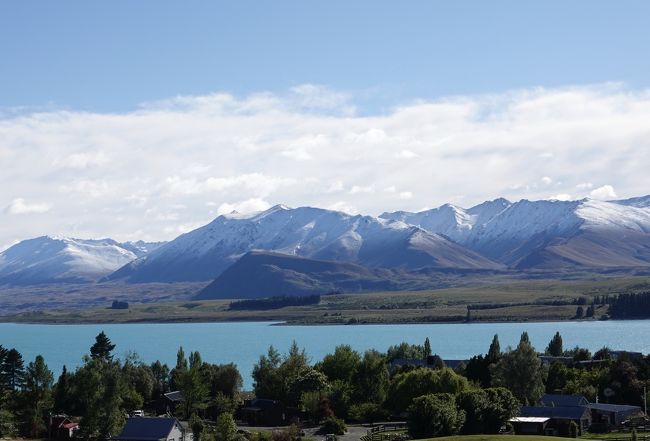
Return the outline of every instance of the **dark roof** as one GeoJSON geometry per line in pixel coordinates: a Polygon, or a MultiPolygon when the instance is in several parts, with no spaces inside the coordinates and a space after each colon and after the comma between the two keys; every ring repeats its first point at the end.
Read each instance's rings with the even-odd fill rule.
{"type": "Polygon", "coordinates": [[[136,440],[141,441],[166,439],[173,428],[179,422],[174,418],[139,417],[127,419],[121,434],[113,439],[120,440],[136,440]]]}
{"type": "Polygon", "coordinates": [[[258,408],[262,409],[269,408],[282,405],[279,401],[268,399],[258,398],[256,398],[250,401],[250,407],[258,408]]]}
{"type": "Polygon", "coordinates": [[[573,395],[551,394],[546,394],[540,399],[541,405],[548,407],[568,407],[583,406],[589,403],[587,399],[582,395],[573,395]]]}
{"type": "Polygon", "coordinates": [[[592,403],[588,405],[590,409],[598,410],[608,412],[618,413],[619,412],[640,412],[641,410],[640,406],[624,405],[611,404],[601,403],[592,403]]]}
{"type": "Polygon", "coordinates": [[[165,394],[164,393],[164,397],[171,401],[175,402],[182,401],[183,399],[183,395],[182,391],[173,391],[165,394]]]}
{"type": "Polygon", "coordinates": [[[539,407],[525,406],[521,408],[519,416],[526,417],[546,417],[554,419],[561,419],[580,420],[589,417],[589,410],[585,407],[539,407]]]}

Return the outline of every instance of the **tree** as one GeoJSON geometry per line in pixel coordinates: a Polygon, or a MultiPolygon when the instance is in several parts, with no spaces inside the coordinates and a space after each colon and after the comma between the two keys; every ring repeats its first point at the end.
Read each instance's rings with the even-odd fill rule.
{"type": "Polygon", "coordinates": [[[352,382],[354,389],[354,396],[357,402],[371,402],[382,403],[385,399],[388,382],[388,370],[386,360],[382,354],[374,350],[370,350],[365,352],[353,376],[352,382]]]}
{"type": "Polygon", "coordinates": [[[229,413],[223,413],[217,418],[216,425],[216,433],[218,441],[232,441],[236,438],[237,434],[237,426],[234,420],[232,415],[229,413]]]}
{"type": "Polygon", "coordinates": [[[3,389],[8,389],[12,391],[18,390],[23,387],[25,373],[24,362],[21,354],[15,349],[11,349],[5,352],[0,368],[2,372],[2,385],[3,389]]]}
{"type": "Polygon", "coordinates": [[[81,415],[80,429],[82,434],[91,438],[106,438],[116,435],[123,425],[125,413],[129,410],[124,407],[124,399],[129,393],[123,379],[119,363],[107,360],[104,356],[95,358],[87,358],[85,364],[75,372],[74,381],[75,398],[78,402],[76,411],[81,415]]]}
{"type": "Polygon", "coordinates": [[[456,407],[454,396],[450,394],[432,394],[419,397],[415,399],[409,409],[408,427],[409,433],[413,438],[427,438],[441,436],[448,436],[457,434],[464,423],[465,416],[464,411],[460,410],[456,407]]]}
{"type": "Polygon", "coordinates": [[[531,405],[536,404],[543,394],[545,389],[544,384],[544,370],[540,360],[536,352],[530,343],[527,333],[524,332],[516,349],[504,354],[500,361],[496,365],[492,377],[492,381],[494,385],[508,388],[520,402],[531,405]]]}
{"type": "Polygon", "coordinates": [[[557,357],[562,356],[564,352],[563,347],[563,343],[562,338],[559,332],[556,333],[549,343],[546,349],[545,353],[551,356],[557,357]]]}
{"type": "Polygon", "coordinates": [[[507,421],[518,413],[519,409],[519,405],[516,399],[509,390],[502,388],[490,388],[461,392],[457,397],[457,403],[459,408],[464,411],[466,416],[465,423],[462,430],[463,434],[496,434],[507,421]]]}
{"type": "Polygon", "coordinates": [[[53,374],[48,368],[42,356],[38,355],[33,362],[29,363],[26,370],[25,377],[24,396],[26,404],[24,413],[24,417],[27,431],[32,438],[36,438],[45,433],[47,429],[45,422],[45,417],[51,408],[52,404],[52,394],[53,374]]]}
{"type": "Polygon", "coordinates": [[[501,357],[501,352],[499,339],[497,334],[495,334],[489,348],[486,358],[489,363],[496,363],[501,357]]]}
{"type": "Polygon", "coordinates": [[[204,381],[200,371],[200,367],[195,364],[192,368],[180,372],[178,380],[178,387],[182,394],[182,401],[179,409],[180,415],[184,418],[189,418],[193,414],[197,413],[207,407],[208,387],[204,381]]]}
{"type": "Polygon", "coordinates": [[[61,373],[57,381],[54,391],[54,410],[58,413],[71,413],[70,402],[69,397],[71,393],[70,386],[70,380],[71,376],[68,372],[66,366],[64,365],[61,373]]]}
{"type": "Polygon", "coordinates": [[[438,370],[434,370],[425,368],[421,368],[396,375],[391,381],[387,396],[387,407],[398,413],[406,410],[412,403],[415,398],[421,396],[436,393],[446,393],[455,394],[469,389],[469,383],[467,379],[457,374],[452,370],[448,368],[438,370]]]}
{"type": "Polygon", "coordinates": [[[424,347],[416,344],[410,344],[406,342],[403,342],[398,345],[393,345],[389,347],[386,353],[386,357],[388,362],[392,361],[396,359],[411,359],[411,360],[424,358],[424,347]]]}
{"type": "Polygon", "coordinates": [[[322,359],[324,360],[315,367],[325,374],[330,381],[341,380],[346,382],[350,382],[353,374],[361,360],[359,353],[353,350],[351,346],[347,345],[338,345],[335,349],[333,354],[328,354],[322,359]]]}
{"type": "Polygon", "coordinates": [[[104,332],[105,331],[101,331],[96,337],[95,342],[90,349],[90,353],[92,358],[100,358],[108,361],[112,360],[111,352],[114,350],[115,346],[104,332]]]}
{"type": "Polygon", "coordinates": [[[575,317],[576,318],[578,319],[583,318],[584,314],[584,310],[582,306],[578,306],[576,310],[575,317]]]}
{"type": "Polygon", "coordinates": [[[423,348],[424,348],[424,356],[425,358],[431,355],[432,354],[432,350],[429,338],[427,337],[426,337],[423,348]]]}
{"type": "Polygon", "coordinates": [[[266,355],[262,355],[257,363],[253,368],[252,376],[254,381],[253,387],[256,396],[261,398],[274,399],[280,398],[282,394],[282,386],[283,380],[280,374],[279,370],[281,362],[281,357],[279,352],[271,345],[268,350],[266,355]]]}

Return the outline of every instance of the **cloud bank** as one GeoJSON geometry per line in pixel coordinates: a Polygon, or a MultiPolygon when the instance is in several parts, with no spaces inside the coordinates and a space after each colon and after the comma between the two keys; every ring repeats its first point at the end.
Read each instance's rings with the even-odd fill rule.
{"type": "Polygon", "coordinates": [[[380,115],[359,115],[352,95],[314,85],[297,86],[283,95],[262,93],[240,98],[223,92],[204,96],[184,96],[147,104],[126,113],[96,113],[65,110],[29,113],[0,117],[0,202],[2,221],[0,245],[39,235],[52,234],[86,237],[112,236],[120,240],[142,239],[149,240],[170,239],[225,212],[263,209],[277,203],[318,206],[376,215],[385,210],[419,210],[450,202],[466,207],[500,195],[511,199],[575,199],[588,196],[603,199],[650,194],[647,172],[650,166],[650,90],[630,90],[619,84],[520,90],[491,95],[453,97],[405,103],[380,115]]]}

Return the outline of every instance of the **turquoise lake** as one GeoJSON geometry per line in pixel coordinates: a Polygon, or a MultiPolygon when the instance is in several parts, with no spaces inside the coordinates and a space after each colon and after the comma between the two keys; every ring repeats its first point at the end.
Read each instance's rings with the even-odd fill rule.
{"type": "Polygon", "coordinates": [[[252,387],[251,371],[253,366],[271,344],[284,353],[294,340],[305,349],[313,361],[319,360],[339,344],[348,344],[359,351],[373,348],[384,351],[391,345],[404,341],[421,344],[426,337],[430,338],[433,352],[447,359],[463,359],[486,352],[494,334],[498,334],[502,348],[516,345],[522,332],[527,331],[537,350],[542,351],[557,330],[561,333],[566,349],[578,345],[594,351],[604,346],[612,348],[650,353],[650,320],[634,321],[454,324],[388,325],[329,326],[279,326],[266,322],[226,323],[81,325],[0,324],[0,346],[19,349],[28,363],[38,354],[43,355],[49,367],[58,375],[63,365],[73,369],[82,363],[82,356],[88,353],[96,335],[103,329],[116,345],[115,356],[122,357],[130,351],[135,352],[146,362],[160,360],[174,366],[178,346],[183,346],[186,353],[198,350],[205,361],[213,363],[236,362],[243,377],[245,390],[252,387]]]}

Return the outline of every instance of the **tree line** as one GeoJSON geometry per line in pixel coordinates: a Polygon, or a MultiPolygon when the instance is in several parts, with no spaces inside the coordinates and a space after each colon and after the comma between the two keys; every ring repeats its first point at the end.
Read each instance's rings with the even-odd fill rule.
{"type": "MultiPolygon", "coordinates": [[[[327,433],[344,431],[346,422],[365,423],[407,418],[409,431],[415,438],[459,434],[497,433],[522,406],[536,404],[544,393],[581,394],[593,401],[640,405],[643,400],[643,387],[650,378],[650,358],[630,358],[623,355],[616,358],[611,350],[604,348],[593,354],[583,348],[565,349],[559,332],[552,337],[543,354],[559,358],[549,364],[544,363],[524,332],[515,348],[502,349],[497,334],[486,351],[453,368],[445,366],[443,359],[432,352],[431,342],[428,338],[421,344],[403,343],[389,347],[387,351],[368,350],[362,353],[347,345],[340,345],[316,363],[294,342],[284,354],[271,345],[254,366],[252,375],[255,396],[279,401],[285,407],[295,409],[314,424],[322,424],[327,433]]],[[[163,394],[180,390],[182,399],[173,411],[175,416],[189,421],[197,441],[237,441],[235,414],[242,397],[242,378],[235,364],[212,364],[203,360],[200,354],[179,348],[175,365],[171,367],[159,361],[147,364],[131,353],[119,360],[113,356],[115,346],[106,334],[101,332],[78,368],[71,372],[64,367],[57,381],[41,356],[26,364],[17,349],[0,348],[0,437],[42,437],[47,435],[49,415],[62,413],[80,417],[80,436],[90,440],[119,435],[127,413],[139,408],[158,415],[163,394]]],[[[280,441],[294,441],[299,436],[296,431],[288,431],[280,441]]]]}

